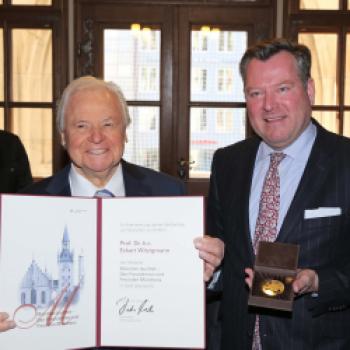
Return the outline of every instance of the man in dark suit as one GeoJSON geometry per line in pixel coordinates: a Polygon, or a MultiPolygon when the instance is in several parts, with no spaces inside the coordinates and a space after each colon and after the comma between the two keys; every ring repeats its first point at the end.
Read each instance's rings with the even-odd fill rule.
{"type": "MultiPolygon", "coordinates": [[[[127,104],[123,95],[118,86],[111,82],[107,82],[91,77],[82,77],[70,83],[63,93],[57,112],[57,128],[61,135],[62,144],[66,149],[72,163],[53,176],[30,186],[21,193],[64,196],[85,196],[89,197],[98,196],[102,193],[106,196],[178,196],[186,194],[183,183],[176,179],[149,169],[128,163],[122,159],[126,137],[126,129],[130,122],[127,104]]],[[[204,261],[204,280],[208,281],[216,267],[220,264],[223,256],[223,244],[221,240],[213,237],[206,236],[197,238],[194,243],[194,247],[198,250],[199,255],[204,261]]],[[[0,331],[3,322],[3,329],[9,328],[12,324],[6,319],[7,315],[0,313],[0,331]]]]}
{"type": "Polygon", "coordinates": [[[21,141],[17,136],[6,131],[0,130],[0,193],[14,193],[26,186],[32,183],[32,177],[27,154],[21,141]]]}
{"type": "Polygon", "coordinates": [[[310,76],[311,56],[307,46],[294,44],[282,38],[261,43],[248,49],[242,58],[240,68],[243,80],[249,120],[257,136],[219,150],[214,155],[208,204],[208,218],[209,232],[223,239],[225,243],[225,256],[222,272],[223,293],[220,316],[222,327],[221,349],[303,350],[350,349],[350,146],[350,140],[327,131],[311,118],[311,106],[314,100],[314,82],[310,76]],[[292,313],[248,307],[249,288],[252,284],[255,254],[253,246],[260,207],[260,197],[270,160],[270,153],[283,153],[284,158],[278,166],[280,197],[278,217],[276,225],[277,241],[300,245],[299,270],[293,284],[295,298],[292,313]]]}

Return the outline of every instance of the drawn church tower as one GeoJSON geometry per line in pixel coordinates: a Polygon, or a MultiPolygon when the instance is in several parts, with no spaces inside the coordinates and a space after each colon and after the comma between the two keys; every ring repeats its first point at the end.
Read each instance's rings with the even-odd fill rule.
{"type": "Polygon", "coordinates": [[[67,227],[65,227],[63,236],[62,241],[62,246],[61,250],[58,254],[57,260],[59,272],[58,276],[59,286],[59,290],[63,290],[67,286],[67,292],[69,292],[73,289],[74,285],[74,255],[73,251],[70,251],[70,241],[68,232],[67,227]]]}
{"type": "Polygon", "coordinates": [[[73,250],[70,250],[70,241],[67,227],[65,225],[61,246],[57,254],[57,258],[58,278],[54,280],[46,270],[42,270],[34,259],[32,261],[20,283],[19,292],[19,297],[21,304],[33,304],[44,308],[52,304],[54,295],[63,291],[64,295],[62,299],[62,303],[66,302],[74,290],[79,290],[74,299],[74,301],[78,301],[80,290],[84,284],[84,277],[85,273],[84,268],[84,258],[82,254],[78,258],[78,280],[75,286],[74,283],[74,254],[73,250]]]}

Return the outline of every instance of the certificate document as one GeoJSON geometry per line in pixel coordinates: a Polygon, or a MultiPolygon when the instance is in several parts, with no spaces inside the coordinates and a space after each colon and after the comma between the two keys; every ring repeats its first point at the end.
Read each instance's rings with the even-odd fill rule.
{"type": "Polygon", "coordinates": [[[203,263],[193,245],[193,238],[204,235],[203,197],[182,197],[90,198],[1,195],[0,250],[0,311],[5,311],[18,323],[15,329],[0,334],[0,350],[9,350],[24,348],[42,350],[80,349],[97,346],[120,347],[205,348],[203,263]]]}

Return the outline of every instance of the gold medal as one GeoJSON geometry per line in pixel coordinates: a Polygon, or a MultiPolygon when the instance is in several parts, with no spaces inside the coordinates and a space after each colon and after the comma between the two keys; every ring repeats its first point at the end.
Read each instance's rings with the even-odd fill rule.
{"type": "Polygon", "coordinates": [[[283,293],[285,289],[285,286],[283,282],[279,280],[271,279],[269,279],[262,282],[261,287],[262,292],[266,295],[272,297],[279,295],[283,293]]]}

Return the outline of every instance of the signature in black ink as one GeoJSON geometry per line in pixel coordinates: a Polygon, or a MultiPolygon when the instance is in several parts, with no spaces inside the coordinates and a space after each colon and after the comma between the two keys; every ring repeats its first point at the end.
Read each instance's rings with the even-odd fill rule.
{"type": "Polygon", "coordinates": [[[149,299],[145,299],[140,301],[132,301],[127,297],[123,297],[119,299],[118,299],[116,303],[117,309],[118,314],[121,315],[126,314],[130,314],[139,315],[143,313],[153,313],[154,311],[154,305],[150,303],[149,299]]]}

